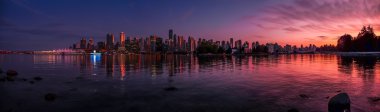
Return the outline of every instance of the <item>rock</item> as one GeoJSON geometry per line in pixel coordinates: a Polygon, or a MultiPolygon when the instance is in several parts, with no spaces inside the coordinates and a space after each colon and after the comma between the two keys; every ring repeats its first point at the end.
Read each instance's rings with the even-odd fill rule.
{"type": "Polygon", "coordinates": [[[47,93],[45,96],[45,100],[47,101],[51,101],[50,102],[55,100],[57,96],[55,95],[57,94],[51,93],[47,93]]]}
{"type": "Polygon", "coordinates": [[[178,88],[171,86],[172,87],[168,87],[163,90],[167,91],[174,91],[178,90],[178,88]]]}
{"type": "Polygon", "coordinates": [[[0,69],[0,74],[4,73],[3,72],[1,68],[0,69]]]}
{"type": "Polygon", "coordinates": [[[331,98],[329,102],[328,103],[328,108],[329,112],[343,112],[347,111],[349,112],[350,110],[350,99],[347,93],[340,93],[331,98]]]}
{"type": "Polygon", "coordinates": [[[7,76],[11,77],[16,76],[19,74],[14,70],[8,70],[6,74],[7,74],[7,76]]]}
{"type": "Polygon", "coordinates": [[[368,97],[369,101],[372,103],[380,102],[380,97],[368,97]]]}
{"type": "Polygon", "coordinates": [[[299,110],[294,108],[292,108],[287,111],[288,112],[299,112],[299,110]]]}
{"type": "Polygon", "coordinates": [[[35,80],[38,81],[42,80],[42,78],[37,76],[37,77],[32,78],[35,80]]]}
{"type": "Polygon", "coordinates": [[[304,99],[306,99],[311,98],[305,94],[300,94],[299,96],[304,99]]]}

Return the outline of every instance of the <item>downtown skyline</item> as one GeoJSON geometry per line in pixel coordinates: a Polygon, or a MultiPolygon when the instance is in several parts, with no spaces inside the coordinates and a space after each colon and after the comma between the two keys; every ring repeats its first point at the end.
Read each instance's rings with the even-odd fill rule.
{"type": "Polygon", "coordinates": [[[167,29],[175,29],[177,33],[186,37],[190,36],[198,38],[212,39],[216,41],[226,40],[232,38],[250,42],[255,41],[259,41],[262,43],[278,43],[282,45],[288,44],[300,46],[302,44],[314,44],[318,46],[326,44],[335,44],[339,36],[346,33],[355,36],[362,26],[370,25],[374,27],[376,33],[380,26],[380,21],[376,18],[380,18],[379,1],[359,0],[332,0],[334,1],[324,0],[320,1],[312,0],[305,1],[299,0],[289,0],[277,1],[273,0],[263,1],[243,1],[239,2],[229,1],[186,1],[182,2],[174,1],[116,1],[108,2],[94,1],[90,2],[86,1],[28,1],[12,0],[8,1],[1,1],[4,5],[2,13],[0,16],[0,37],[0,48],[4,50],[44,50],[66,48],[75,40],[85,37],[92,37],[96,40],[104,41],[104,35],[108,32],[115,33],[122,32],[131,37],[147,37],[151,35],[167,38],[167,29]]]}

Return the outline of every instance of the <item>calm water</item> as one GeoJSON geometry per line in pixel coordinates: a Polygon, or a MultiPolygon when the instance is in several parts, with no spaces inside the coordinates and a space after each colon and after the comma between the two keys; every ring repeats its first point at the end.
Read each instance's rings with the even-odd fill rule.
{"type": "Polygon", "coordinates": [[[371,102],[370,97],[380,97],[380,57],[343,57],[335,55],[313,54],[300,55],[256,56],[223,56],[201,57],[181,55],[169,55],[165,56],[155,55],[65,55],[0,55],[0,66],[3,70],[14,69],[19,72],[18,78],[25,78],[29,81],[17,80],[13,82],[0,82],[0,111],[17,111],[40,112],[65,111],[124,111],[137,112],[164,111],[168,112],[177,111],[193,112],[208,111],[231,111],[284,112],[293,107],[305,112],[326,112],[328,99],[340,92],[347,92],[352,100],[351,109],[355,112],[380,111],[380,102],[371,102]],[[46,93],[57,93],[57,99],[52,102],[45,101],[44,97],[46,93]],[[44,79],[33,84],[28,83],[36,76],[40,76],[44,79]],[[310,98],[301,98],[299,94],[305,94],[310,98]],[[171,91],[165,90],[170,87],[178,88],[171,91]]]}

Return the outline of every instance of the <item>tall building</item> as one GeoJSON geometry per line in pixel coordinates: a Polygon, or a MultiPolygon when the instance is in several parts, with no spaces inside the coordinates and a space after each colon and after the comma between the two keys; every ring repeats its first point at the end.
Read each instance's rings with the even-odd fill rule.
{"type": "Polygon", "coordinates": [[[194,52],[196,48],[196,44],[194,43],[196,43],[194,38],[189,36],[188,39],[187,51],[190,51],[188,52],[193,53],[194,52]]]}
{"type": "Polygon", "coordinates": [[[80,42],[80,49],[86,49],[86,41],[85,37],[83,37],[80,42]]]}
{"type": "Polygon", "coordinates": [[[171,29],[169,29],[169,37],[168,44],[170,51],[173,51],[174,47],[173,33],[173,30],[171,29]]]}
{"type": "Polygon", "coordinates": [[[149,41],[150,39],[150,46],[151,52],[156,52],[157,45],[156,41],[157,43],[157,36],[153,35],[154,36],[150,36],[149,41]]]}
{"type": "Polygon", "coordinates": [[[120,34],[120,47],[125,47],[125,34],[126,33],[122,32],[120,34]]]}
{"type": "Polygon", "coordinates": [[[234,48],[233,42],[234,44],[233,38],[230,38],[230,45],[231,43],[230,47],[233,48],[234,48]]]}
{"type": "Polygon", "coordinates": [[[242,48],[242,41],[241,40],[237,40],[235,43],[235,48],[240,49],[242,48]]]}
{"type": "Polygon", "coordinates": [[[87,47],[87,49],[91,49],[90,50],[94,49],[94,41],[92,37],[91,37],[88,42],[87,47]]]}
{"type": "Polygon", "coordinates": [[[169,29],[169,38],[170,40],[173,39],[173,30],[171,29],[169,29]]]}
{"type": "Polygon", "coordinates": [[[177,43],[178,47],[177,48],[181,51],[185,50],[185,44],[183,36],[178,36],[178,45],[177,43]]]}
{"type": "Polygon", "coordinates": [[[177,38],[176,34],[174,34],[173,39],[173,51],[176,51],[177,49],[177,38]]]}
{"type": "Polygon", "coordinates": [[[107,41],[106,42],[107,50],[114,50],[114,35],[112,33],[108,33],[106,39],[107,41]]]}

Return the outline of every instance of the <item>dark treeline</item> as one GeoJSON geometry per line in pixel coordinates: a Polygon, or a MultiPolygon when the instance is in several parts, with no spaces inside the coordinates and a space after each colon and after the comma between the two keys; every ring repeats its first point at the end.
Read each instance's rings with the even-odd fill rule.
{"type": "Polygon", "coordinates": [[[339,51],[346,52],[369,52],[380,51],[380,37],[375,35],[373,28],[369,26],[367,27],[364,26],[361,30],[356,38],[351,36],[352,35],[346,34],[342,35],[339,39],[337,44],[337,48],[339,51]]]}

